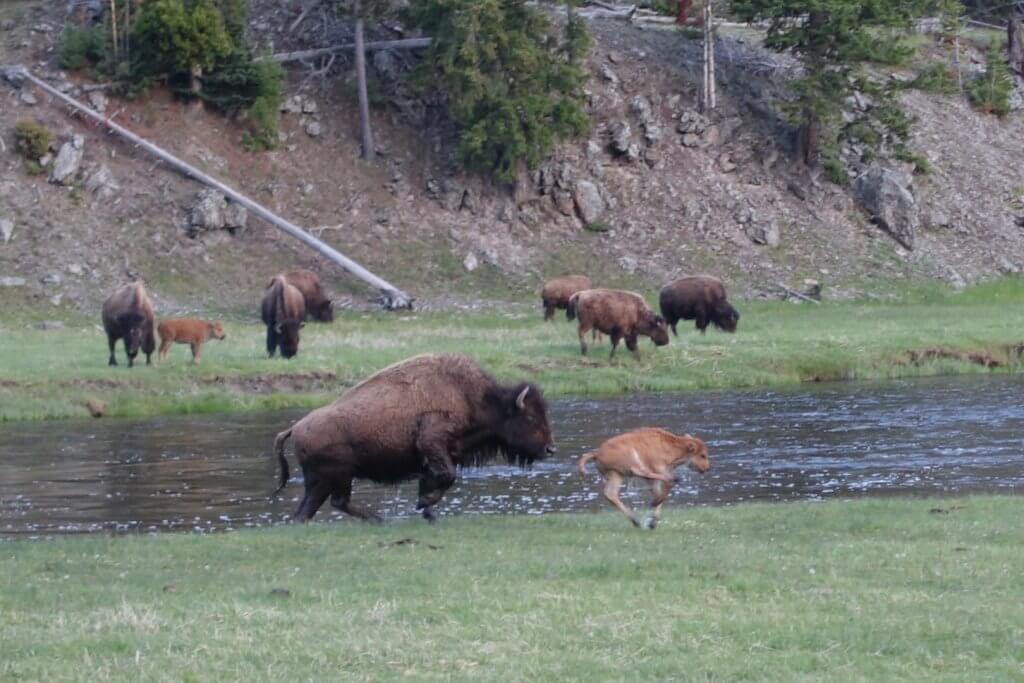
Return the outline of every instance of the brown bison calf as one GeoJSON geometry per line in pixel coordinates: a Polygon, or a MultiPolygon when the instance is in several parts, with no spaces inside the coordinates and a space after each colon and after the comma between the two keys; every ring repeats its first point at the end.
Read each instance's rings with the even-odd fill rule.
{"type": "Polygon", "coordinates": [[[541,295],[545,321],[550,321],[555,313],[556,309],[566,310],[570,297],[580,291],[591,289],[592,285],[590,278],[582,275],[567,275],[550,280],[544,284],[541,295]]]}
{"type": "Polygon", "coordinates": [[[286,280],[282,274],[272,279],[264,294],[261,306],[261,319],[267,327],[267,351],[269,356],[273,357],[279,345],[283,358],[291,358],[297,354],[300,338],[300,329],[304,326],[305,308],[304,299],[300,291],[286,280]]]}
{"type": "Polygon", "coordinates": [[[161,340],[159,351],[159,357],[161,361],[165,360],[169,349],[172,343],[190,344],[194,364],[200,364],[202,344],[211,339],[224,340],[226,336],[220,322],[208,322],[192,319],[172,319],[161,321],[156,328],[161,340]]]}
{"type": "Polygon", "coordinates": [[[695,320],[695,326],[704,334],[709,323],[713,323],[718,328],[731,333],[736,331],[740,313],[727,301],[725,288],[721,280],[710,276],[699,275],[681,278],[665,286],[660,292],[659,298],[660,310],[673,332],[677,334],[676,324],[680,320],[695,320]]]}
{"type": "Polygon", "coordinates": [[[134,360],[140,349],[145,353],[147,365],[151,364],[151,355],[155,348],[154,323],[154,311],[142,282],[136,282],[119,287],[104,303],[102,309],[102,322],[108,338],[110,366],[117,366],[114,350],[117,340],[122,339],[128,361],[128,366],[133,368],[134,360]]]}
{"type": "Polygon", "coordinates": [[[703,475],[710,468],[706,444],[701,439],[688,435],[678,436],[665,430],[656,428],[642,428],[606,440],[599,448],[580,457],[577,463],[578,471],[583,478],[587,462],[594,460],[600,473],[605,480],[604,497],[615,507],[626,515],[635,526],[640,527],[641,523],[630,509],[619,500],[619,491],[625,480],[635,477],[651,481],[654,496],[651,504],[653,511],[648,527],[654,529],[660,519],[662,505],[668,497],[675,480],[673,470],[684,463],[703,475]]]}
{"type": "Polygon", "coordinates": [[[303,296],[306,312],[312,318],[321,322],[332,322],[334,318],[333,304],[324,291],[319,276],[314,272],[303,269],[289,270],[283,275],[288,282],[299,290],[303,296]]]}
{"type": "Polygon", "coordinates": [[[637,345],[639,335],[649,336],[656,346],[668,345],[669,338],[664,319],[650,309],[640,295],[627,291],[604,289],[589,289],[575,294],[570,298],[567,308],[568,320],[578,319],[578,334],[582,354],[586,355],[588,348],[585,338],[586,332],[593,329],[611,336],[612,350],[609,358],[614,357],[619,342],[625,338],[627,348],[639,359],[640,355],[637,345]]]}

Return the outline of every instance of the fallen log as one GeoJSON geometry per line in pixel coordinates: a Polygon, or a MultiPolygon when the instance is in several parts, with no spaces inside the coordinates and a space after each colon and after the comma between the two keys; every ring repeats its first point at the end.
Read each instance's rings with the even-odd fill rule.
{"type": "MultiPolygon", "coordinates": [[[[355,42],[315,49],[275,54],[263,57],[257,57],[254,61],[270,61],[281,63],[311,59],[348,50],[354,50],[355,42]]],[[[392,49],[415,49],[427,47],[431,44],[431,38],[411,38],[386,41],[365,42],[365,50],[370,51],[392,49]]]]}
{"type": "Polygon", "coordinates": [[[345,270],[381,292],[384,308],[389,309],[411,308],[415,299],[342,254],[329,245],[249,198],[119,125],[36,77],[25,66],[0,67],[0,71],[10,81],[22,77],[85,116],[105,126],[112,132],[126,139],[167,163],[185,175],[219,191],[229,199],[241,205],[267,222],[308,245],[345,270]]]}
{"type": "Polygon", "coordinates": [[[816,304],[820,304],[821,302],[794,290],[781,283],[776,283],[776,286],[782,290],[788,296],[790,296],[816,304]]]}

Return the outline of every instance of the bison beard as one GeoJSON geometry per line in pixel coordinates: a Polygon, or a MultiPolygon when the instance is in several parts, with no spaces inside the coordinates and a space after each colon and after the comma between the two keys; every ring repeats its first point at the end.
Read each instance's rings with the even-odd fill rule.
{"type": "Polygon", "coordinates": [[[525,466],[553,451],[546,405],[539,389],[532,385],[500,386],[470,358],[452,354],[430,354],[413,358],[380,371],[352,389],[333,404],[316,410],[276,437],[274,449],[281,471],[278,492],[287,484],[289,473],[284,447],[290,437],[305,478],[306,493],[294,516],[303,522],[311,518],[329,496],[334,507],[363,519],[377,519],[375,514],[350,503],[353,478],[391,483],[419,477],[417,508],[427,520],[434,520],[433,508],[456,479],[457,468],[480,465],[503,453],[509,462],[525,466]]]}

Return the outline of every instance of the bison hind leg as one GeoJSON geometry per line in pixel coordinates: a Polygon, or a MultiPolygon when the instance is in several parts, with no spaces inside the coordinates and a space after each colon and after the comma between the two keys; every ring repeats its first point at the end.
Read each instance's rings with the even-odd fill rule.
{"type": "Polygon", "coordinates": [[[117,366],[117,363],[115,355],[115,350],[116,342],[117,338],[113,336],[108,334],[109,355],[108,366],[117,366]]]}
{"type": "Polygon", "coordinates": [[[377,522],[383,522],[383,519],[378,515],[365,507],[357,505],[351,502],[352,484],[352,478],[347,478],[341,480],[336,487],[330,497],[330,503],[335,509],[359,519],[377,522]]]}
{"type": "Polygon", "coordinates": [[[332,491],[331,482],[304,468],[305,494],[294,516],[295,520],[305,522],[313,518],[332,491]]]}

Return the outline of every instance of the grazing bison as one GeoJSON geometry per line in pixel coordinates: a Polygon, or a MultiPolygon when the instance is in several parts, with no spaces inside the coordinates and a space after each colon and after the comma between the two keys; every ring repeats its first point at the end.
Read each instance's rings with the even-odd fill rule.
{"type": "Polygon", "coordinates": [[[307,314],[314,319],[323,322],[332,322],[334,318],[333,303],[325,294],[319,276],[312,271],[301,269],[295,269],[283,274],[288,283],[297,288],[303,295],[307,314]]]}
{"type": "Polygon", "coordinates": [[[172,343],[190,344],[194,364],[199,364],[201,360],[201,352],[202,344],[211,339],[224,340],[226,337],[221,322],[209,322],[192,319],[172,319],[161,321],[157,327],[161,342],[159,350],[159,357],[161,361],[165,360],[169,349],[172,343]]]}
{"type": "Polygon", "coordinates": [[[681,278],[667,285],[660,291],[659,302],[662,314],[672,329],[673,334],[677,334],[676,324],[680,320],[695,320],[695,326],[704,334],[709,323],[713,324],[724,331],[732,333],[736,331],[740,313],[727,301],[725,288],[721,280],[710,276],[699,275],[681,278]]]}
{"type": "Polygon", "coordinates": [[[305,495],[294,516],[303,522],[312,518],[329,495],[333,506],[360,519],[377,518],[374,514],[350,502],[353,478],[383,482],[394,482],[419,477],[418,509],[428,521],[434,519],[433,507],[455,480],[457,467],[478,465],[502,452],[509,461],[525,466],[555,451],[544,398],[537,387],[528,383],[506,386],[500,385],[471,358],[454,354],[427,354],[411,358],[381,370],[348,391],[334,403],[314,411],[276,437],[274,447],[281,469],[279,492],[288,482],[289,473],[284,451],[286,440],[292,438],[296,457],[304,473],[305,495]]]}
{"type": "Polygon", "coordinates": [[[636,477],[651,481],[654,495],[652,502],[653,513],[648,526],[653,530],[660,519],[662,505],[668,497],[675,479],[672,473],[676,467],[686,464],[699,473],[706,473],[709,468],[707,447],[701,439],[689,435],[679,436],[665,430],[656,428],[642,428],[606,440],[599,448],[580,457],[576,466],[581,477],[585,476],[585,465],[595,459],[598,470],[606,482],[603,494],[611,504],[626,515],[635,526],[640,527],[641,523],[629,508],[622,503],[618,494],[624,480],[636,477]]]}
{"type": "Polygon", "coordinates": [[[104,303],[102,309],[102,322],[107,335],[110,355],[108,365],[117,366],[114,350],[117,340],[122,339],[128,361],[128,367],[133,367],[135,358],[140,350],[145,353],[147,365],[151,364],[151,355],[155,349],[154,322],[154,310],[141,281],[121,286],[104,303]]]}
{"type": "Polygon", "coordinates": [[[546,282],[542,290],[541,295],[545,321],[550,321],[554,315],[556,309],[566,310],[571,296],[580,291],[591,289],[592,285],[590,278],[582,275],[566,275],[546,282]]]}
{"type": "Polygon", "coordinates": [[[627,348],[639,359],[640,355],[637,345],[639,335],[649,336],[657,347],[668,344],[669,338],[664,319],[652,311],[640,295],[627,291],[604,289],[589,289],[575,294],[570,298],[567,308],[568,320],[578,319],[578,333],[582,354],[586,355],[588,348],[585,338],[586,331],[593,329],[611,336],[612,350],[609,358],[614,357],[619,342],[625,338],[627,348]]]}
{"type": "Polygon", "coordinates": [[[261,306],[262,321],[267,325],[267,353],[272,358],[279,344],[283,358],[291,358],[297,354],[300,338],[300,330],[304,325],[305,310],[304,299],[301,292],[281,275],[273,278],[264,295],[261,306]]]}

